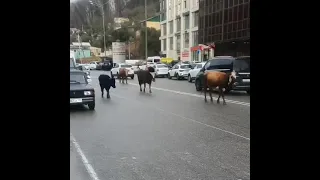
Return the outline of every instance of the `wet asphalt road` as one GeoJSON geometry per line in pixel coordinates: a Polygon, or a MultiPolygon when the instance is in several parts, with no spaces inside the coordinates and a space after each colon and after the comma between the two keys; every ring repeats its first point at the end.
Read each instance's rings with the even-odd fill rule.
{"type": "MultiPolygon", "coordinates": [[[[250,179],[250,106],[230,103],[225,106],[215,103],[205,103],[202,97],[197,97],[165,91],[165,89],[202,95],[194,89],[194,85],[185,81],[169,80],[165,78],[157,79],[154,86],[163,90],[153,89],[153,94],[145,93],[140,93],[137,83],[137,79],[127,81],[132,84],[125,85],[117,83],[117,89],[111,89],[111,99],[101,98],[97,78],[100,71],[91,71],[92,85],[96,87],[96,111],[88,111],[86,107],[75,107],[70,109],[70,123],[72,135],[81,149],[81,154],[71,141],[70,144],[70,169],[71,179],[91,179],[96,176],[99,180],[107,179],[132,180],[144,179],[148,180],[155,179],[181,180],[196,179],[207,180],[218,179],[225,180],[250,179]],[[95,174],[90,176],[87,169],[95,174]],[[84,155],[86,160],[82,161],[84,155]]],[[[250,103],[250,97],[244,93],[231,93],[226,99],[250,103]]]]}

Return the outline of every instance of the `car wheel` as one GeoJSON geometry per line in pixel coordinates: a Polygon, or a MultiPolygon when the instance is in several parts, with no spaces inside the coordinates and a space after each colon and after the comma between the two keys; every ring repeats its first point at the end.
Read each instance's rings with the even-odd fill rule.
{"type": "Polygon", "coordinates": [[[95,102],[91,102],[93,103],[89,103],[88,106],[90,110],[94,110],[95,108],[95,102]]]}
{"type": "Polygon", "coordinates": [[[177,80],[180,80],[180,78],[177,72],[175,75],[175,76],[177,80]]]}
{"type": "Polygon", "coordinates": [[[171,79],[170,73],[169,72],[167,76],[169,80],[170,79],[171,79]]]}
{"type": "Polygon", "coordinates": [[[197,79],[195,82],[196,89],[197,91],[201,91],[202,89],[200,83],[199,79],[198,81],[197,79]]]}
{"type": "Polygon", "coordinates": [[[119,79],[119,74],[118,71],[116,77],[117,75],[117,79],[119,79]]]}
{"type": "Polygon", "coordinates": [[[245,91],[248,92],[246,93],[250,95],[250,90],[245,91]]]}
{"type": "Polygon", "coordinates": [[[192,82],[192,79],[189,73],[188,78],[188,82],[192,83],[190,82],[192,82]]]}

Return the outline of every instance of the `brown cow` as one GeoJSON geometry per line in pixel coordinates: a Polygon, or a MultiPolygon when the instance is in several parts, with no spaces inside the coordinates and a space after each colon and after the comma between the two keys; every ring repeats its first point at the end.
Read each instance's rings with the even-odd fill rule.
{"type": "Polygon", "coordinates": [[[151,88],[151,84],[153,80],[155,83],[155,79],[154,77],[149,70],[144,70],[142,69],[137,72],[138,80],[140,88],[140,91],[142,91],[141,85],[144,84],[144,87],[143,92],[145,92],[146,84],[146,83],[149,84],[149,93],[152,93],[151,88]]]}
{"type": "Polygon", "coordinates": [[[125,68],[121,68],[120,67],[118,76],[120,84],[122,79],[122,83],[124,84],[124,78],[126,80],[126,84],[128,84],[127,81],[128,74],[129,70],[125,68]]]}
{"type": "Polygon", "coordinates": [[[223,103],[225,106],[226,104],[224,97],[224,93],[223,89],[230,89],[235,81],[235,75],[236,74],[232,73],[229,75],[223,72],[213,71],[211,72],[206,72],[204,75],[204,90],[205,102],[207,102],[207,100],[206,96],[207,88],[209,88],[209,93],[211,102],[213,101],[212,94],[213,88],[214,88],[218,87],[219,95],[217,101],[218,105],[220,102],[220,98],[222,95],[223,103]]]}

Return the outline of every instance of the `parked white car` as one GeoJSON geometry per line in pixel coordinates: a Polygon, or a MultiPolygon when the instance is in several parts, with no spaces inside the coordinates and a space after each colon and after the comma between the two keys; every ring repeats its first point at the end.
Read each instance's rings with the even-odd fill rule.
{"type": "Polygon", "coordinates": [[[89,65],[90,69],[91,70],[97,69],[96,68],[99,62],[97,61],[93,61],[92,63],[91,61],[89,65]]]}
{"type": "Polygon", "coordinates": [[[168,67],[166,64],[156,64],[154,65],[155,71],[155,77],[160,77],[158,76],[164,77],[168,75],[169,68],[168,67]]]}
{"type": "Polygon", "coordinates": [[[188,82],[192,82],[196,77],[196,76],[204,65],[206,63],[204,62],[200,63],[196,63],[193,69],[190,70],[188,76],[188,82]]]}
{"type": "Polygon", "coordinates": [[[78,66],[82,66],[83,71],[84,70],[88,70],[89,72],[90,68],[89,64],[78,64],[78,66]]]}
{"type": "Polygon", "coordinates": [[[189,64],[185,64],[181,63],[183,64],[175,64],[168,72],[168,77],[170,80],[173,76],[174,77],[179,80],[182,79],[184,79],[188,77],[188,74],[192,66],[189,64]]]}
{"type": "Polygon", "coordinates": [[[118,77],[120,67],[121,68],[125,68],[129,70],[128,73],[128,77],[131,77],[131,79],[134,79],[134,71],[132,65],[127,64],[123,63],[118,63],[120,64],[116,64],[114,67],[114,68],[111,69],[111,72],[113,76],[117,76],[118,77]]]}

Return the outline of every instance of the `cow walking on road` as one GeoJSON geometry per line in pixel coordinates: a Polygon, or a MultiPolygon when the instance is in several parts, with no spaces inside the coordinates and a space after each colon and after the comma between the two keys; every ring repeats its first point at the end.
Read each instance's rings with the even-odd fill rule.
{"type": "Polygon", "coordinates": [[[115,83],[115,79],[112,74],[110,70],[111,70],[112,66],[110,63],[106,68],[104,74],[102,74],[98,77],[99,83],[101,90],[101,95],[103,99],[104,92],[104,88],[107,92],[107,98],[110,98],[110,92],[109,94],[110,87],[116,88],[115,83]]]}
{"type": "Polygon", "coordinates": [[[126,84],[128,84],[127,79],[129,70],[125,68],[121,68],[120,67],[118,76],[120,84],[122,79],[122,83],[124,84],[124,80],[126,80],[126,84]]]}
{"type": "Polygon", "coordinates": [[[222,96],[223,101],[223,105],[227,105],[226,104],[224,96],[224,92],[223,89],[230,89],[234,83],[235,81],[235,77],[234,73],[231,73],[229,76],[228,74],[223,72],[214,71],[212,72],[206,72],[204,75],[204,90],[205,102],[207,102],[206,94],[207,90],[207,88],[209,89],[209,93],[211,102],[213,101],[212,94],[213,88],[218,88],[219,95],[217,101],[218,105],[220,102],[220,97],[222,96]]]}
{"type": "Polygon", "coordinates": [[[146,84],[150,85],[149,86],[149,93],[152,93],[151,89],[151,85],[152,81],[155,82],[155,78],[154,77],[149,70],[150,70],[152,71],[152,69],[153,69],[153,73],[154,72],[154,68],[153,68],[151,69],[152,68],[148,68],[148,70],[144,70],[142,69],[137,72],[138,80],[140,88],[140,91],[142,91],[141,85],[144,84],[144,87],[143,92],[145,92],[146,84]]]}

